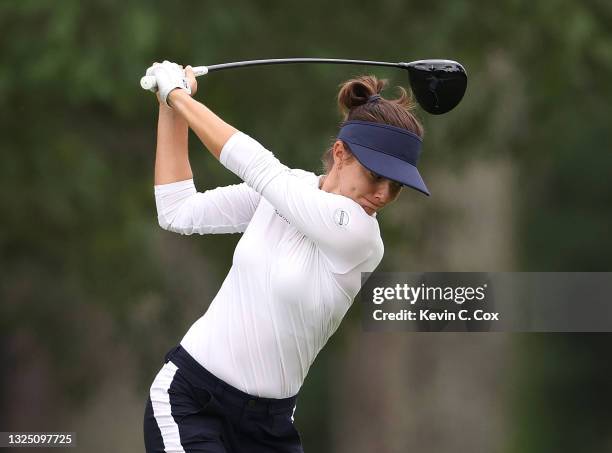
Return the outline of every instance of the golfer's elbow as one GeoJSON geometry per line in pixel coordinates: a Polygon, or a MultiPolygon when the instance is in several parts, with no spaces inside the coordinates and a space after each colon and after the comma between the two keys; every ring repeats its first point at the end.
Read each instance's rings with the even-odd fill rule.
{"type": "Polygon", "coordinates": [[[170,219],[162,215],[158,215],[158,222],[160,227],[165,230],[170,232],[177,233],[183,235],[191,235],[194,231],[194,227],[189,225],[179,225],[176,219],[170,219]]]}
{"type": "Polygon", "coordinates": [[[173,231],[172,225],[172,221],[162,214],[158,212],[158,223],[161,228],[168,231],[173,231]]]}
{"type": "Polygon", "coordinates": [[[190,210],[186,199],[178,206],[173,207],[173,209],[158,209],[158,223],[161,228],[167,231],[185,235],[189,235],[193,233],[193,223],[190,219],[188,213],[184,209],[190,210]]]}
{"type": "Polygon", "coordinates": [[[194,195],[197,193],[192,179],[178,182],[155,186],[155,199],[157,211],[158,223],[162,229],[183,234],[191,234],[186,232],[184,226],[188,226],[189,222],[190,210],[191,203],[188,201],[193,199],[194,195]]]}

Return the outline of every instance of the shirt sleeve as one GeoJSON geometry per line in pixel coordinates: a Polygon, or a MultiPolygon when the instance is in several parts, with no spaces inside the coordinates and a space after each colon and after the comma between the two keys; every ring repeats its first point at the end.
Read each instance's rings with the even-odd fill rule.
{"type": "Polygon", "coordinates": [[[247,135],[238,131],[226,143],[221,151],[220,162],[238,176],[250,187],[274,206],[284,218],[307,237],[314,241],[327,259],[334,273],[346,273],[365,261],[374,253],[380,239],[380,235],[377,221],[366,213],[363,208],[350,198],[321,190],[300,179],[258,142],[247,135]]]}
{"type": "Polygon", "coordinates": [[[259,203],[260,195],[244,183],[217,188],[203,192],[197,192],[192,178],[188,180],[154,186],[154,190],[159,224],[164,229],[189,236],[194,233],[205,234],[238,233],[244,232],[252,217],[259,203]]]}

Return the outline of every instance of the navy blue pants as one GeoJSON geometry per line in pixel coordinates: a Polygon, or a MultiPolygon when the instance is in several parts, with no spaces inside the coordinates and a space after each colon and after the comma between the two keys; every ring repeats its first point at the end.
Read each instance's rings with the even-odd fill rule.
{"type": "Polygon", "coordinates": [[[218,378],[204,368],[179,345],[166,354],[165,363],[152,384],[144,415],[144,436],[147,453],[175,452],[254,453],[289,452],[294,453],[303,452],[300,437],[293,423],[292,417],[297,398],[276,399],[255,397],[233,387],[218,378]]]}

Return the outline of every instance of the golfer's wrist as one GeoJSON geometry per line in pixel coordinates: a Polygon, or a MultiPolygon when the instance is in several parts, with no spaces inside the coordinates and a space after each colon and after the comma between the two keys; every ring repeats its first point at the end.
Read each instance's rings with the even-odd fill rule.
{"type": "Polygon", "coordinates": [[[167,103],[172,109],[182,104],[186,98],[191,98],[191,96],[184,90],[180,88],[175,88],[168,94],[167,99],[167,103]]]}
{"type": "Polygon", "coordinates": [[[160,99],[159,102],[160,114],[162,114],[165,116],[172,117],[174,116],[174,112],[172,108],[166,104],[163,100],[160,99]]]}
{"type": "Polygon", "coordinates": [[[162,102],[160,103],[159,118],[160,124],[168,125],[165,127],[171,127],[175,134],[181,134],[189,128],[184,118],[176,111],[162,102]]]}

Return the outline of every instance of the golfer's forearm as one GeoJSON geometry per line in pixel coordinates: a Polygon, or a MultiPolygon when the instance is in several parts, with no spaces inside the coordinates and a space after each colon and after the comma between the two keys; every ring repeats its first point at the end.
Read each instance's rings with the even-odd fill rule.
{"type": "Polygon", "coordinates": [[[205,106],[189,96],[187,93],[181,90],[174,90],[170,95],[170,102],[175,112],[182,116],[194,132],[215,158],[219,159],[222,148],[227,141],[237,130],[233,127],[225,122],[209,109],[205,106]]]}
{"type": "Polygon", "coordinates": [[[160,104],[157,137],[157,144],[155,166],[155,185],[165,184],[190,179],[193,177],[188,156],[188,126],[184,119],[171,109],[164,105],[160,104]]]}

